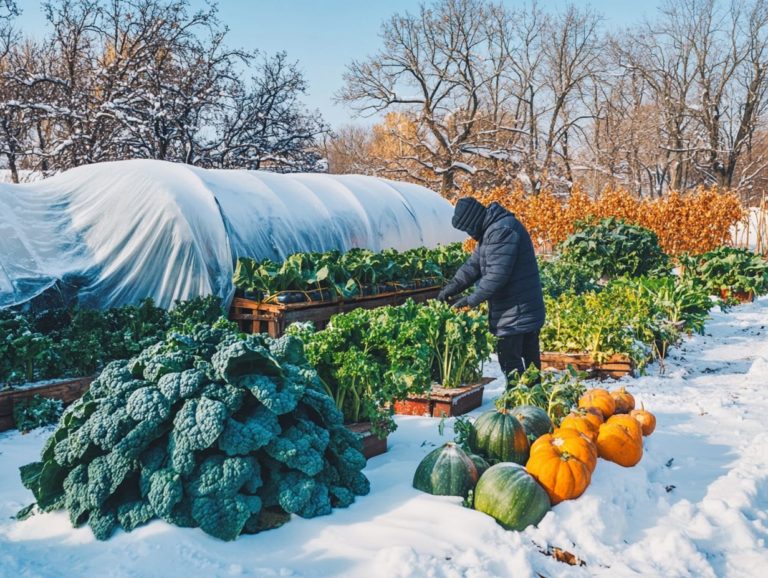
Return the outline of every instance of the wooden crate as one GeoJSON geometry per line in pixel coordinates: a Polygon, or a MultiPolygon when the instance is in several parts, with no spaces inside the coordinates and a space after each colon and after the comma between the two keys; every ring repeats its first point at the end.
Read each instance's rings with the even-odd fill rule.
{"type": "Polygon", "coordinates": [[[235,298],[230,309],[230,319],[237,322],[240,330],[246,333],[267,333],[273,337],[279,337],[284,333],[287,326],[294,322],[313,322],[317,329],[324,328],[333,315],[348,312],[358,308],[370,309],[391,305],[400,305],[410,298],[417,302],[422,302],[436,297],[441,287],[429,288],[394,292],[331,302],[309,302],[290,304],[274,304],[259,302],[243,298],[235,298]]]}
{"type": "Polygon", "coordinates": [[[371,431],[372,425],[370,422],[361,422],[357,423],[349,424],[345,427],[360,437],[363,445],[363,455],[368,459],[382,454],[387,451],[387,437],[381,438],[373,435],[371,431]]]}
{"type": "Polygon", "coordinates": [[[597,364],[589,354],[550,352],[541,352],[541,358],[542,369],[551,369],[566,370],[569,364],[579,371],[585,371],[595,377],[602,379],[610,377],[616,379],[628,375],[634,375],[635,367],[634,362],[626,356],[616,354],[604,362],[597,364]]]}
{"type": "Polygon", "coordinates": [[[79,399],[89,387],[95,377],[81,377],[61,380],[43,385],[12,389],[0,392],[0,431],[5,431],[14,428],[13,411],[15,403],[21,400],[31,398],[37,395],[48,398],[61,399],[65,405],[79,399]]]}
{"type": "Polygon", "coordinates": [[[403,400],[395,402],[394,408],[395,414],[406,415],[413,415],[431,417],[453,417],[465,414],[481,405],[485,386],[493,380],[493,378],[484,377],[479,382],[456,388],[444,388],[436,385],[427,393],[410,396],[403,400]]]}

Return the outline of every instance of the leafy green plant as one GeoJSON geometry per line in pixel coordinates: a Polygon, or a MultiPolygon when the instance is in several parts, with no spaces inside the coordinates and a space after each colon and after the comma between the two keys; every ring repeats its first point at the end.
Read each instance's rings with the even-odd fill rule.
{"type": "Polygon", "coordinates": [[[712,294],[720,294],[721,291],[751,293],[758,295],[768,292],[768,261],[760,255],[746,249],[729,247],[724,246],[696,257],[685,256],[680,259],[683,266],[683,277],[703,286],[712,294]]]}
{"type": "Polygon", "coordinates": [[[653,295],[623,281],[609,283],[601,292],[588,292],[577,296],[565,294],[556,299],[545,297],[547,319],[540,335],[543,350],[570,353],[588,353],[598,364],[617,354],[628,356],[639,367],[644,366],[652,354],[659,353],[658,344],[676,341],[679,331],[669,321],[664,311],[655,305],[653,295]]]}
{"type": "Polygon", "coordinates": [[[631,288],[650,300],[654,310],[662,314],[666,323],[674,330],[702,333],[713,303],[709,296],[708,291],[688,278],[682,278],[671,276],[663,277],[643,277],[632,279],[624,279],[617,281],[631,288]]]}
{"type": "Polygon", "coordinates": [[[466,452],[470,451],[468,442],[472,426],[472,422],[467,416],[460,416],[455,418],[453,423],[454,439],[457,444],[466,452]]]}
{"type": "Polygon", "coordinates": [[[648,348],[636,340],[634,332],[624,319],[622,304],[614,302],[608,297],[615,297],[615,292],[611,291],[606,296],[601,298],[602,293],[589,292],[578,296],[562,295],[556,300],[545,296],[545,303],[547,310],[547,318],[540,334],[542,350],[567,353],[589,353],[598,364],[616,354],[627,355],[638,362],[644,360],[648,353],[648,348]]]}
{"type": "Polygon", "coordinates": [[[546,411],[553,423],[557,423],[564,416],[577,404],[579,397],[587,390],[583,382],[587,377],[585,373],[577,371],[571,366],[564,372],[546,371],[540,371],[532,364],[521,374],[514,372],[510,375],[508,389],[494,402],[498,410],[510,410],[518,406],[527,405],[538,407],[546,411]]]}
{"type": "MultiPolygon", "coordinates": [[[[679,339],[680,331],[669,319],[666,311],[661,308],[653,293],[622,282],[624,280],[620,280],[611,284],[610,295],[614,296],[618,308],[626,323],[626,328],[636,343],[641,344],[644,357],[634,358],[636,366],[643,368],[650,356],[658,358],[663,357],[668,345],[675,342],[679,339]]],[[[603,304],[608,307],[608,302],[603,304]]]]}
{"type": "Polygon", "coordinates": [[[155,306],[151,298],[136,304],[103,311],[79,308],[46,310],[32,313],[7,310],[0,310],[0,382],[11,384],[58,377],[90,375],[113,360],[129,358],[149,346],[163,339],[169,330],[177,330],[203,322],[210,324],[223,315],[219,297],[210,296],[176,303],[170,312],[155,306]]]}
{"type": "Polygon", "coordinates": [[[657,235],[651,230],[613,218],[607,218],[596,224],[580,223],[581,228],[558,246],[562,259],[577,264],[591,271],[596,278],[610,279],[622,276],[636,276],[663,273],[669,271],[669,258],[661,249],[657,235]]]}
{"type": "MultiPolygon", "coordinates": [[[[286,523],[292,513],[307,518],[331,513],[332,507],[346,507],[370,489],[362,470],[366,463],[358,437],[343,426],[341,414],[323,389],[316,372],[306,363],[301,342],[290,335],[275,341],[263,335],[242,336],[217,327],[201,325],[148,348],[132,359],[109,363],[82,398],[67,408],[54,434],[45,442],[40,461],[21,467],[21,482],[33,492],[40,511],[67,509],[73,526],[89,525],[97,539],[108,539],[119,526],[127,532],[156,518],[184,527],[198,527],[214,537],[230,541],[242,533],[254,533],[286,523]]],[[[17,517],[28,516],[32,510],[26,507],[17,517]]]]}
{"type": "Polygon", "coordinates": [[[323,382],[348,422],[371,421],[378,432],[383,434],[395,428],[391,415],[393,403],[415,393],[426,392],[434,381],[449,388],[472,382],[480,377],[482,365],[493,349],[493,337],[488,333],[486,317],[475,311],[456,311],[446,304],[437,302],[421,305],[409,300],[400,307],[384,307],[370,310],[357,309],[347,314],[334,316],[327,328],[316,332],[307,325],[293,324],[287,333],[299,336],[305,343],[308,360],[318,369],[323,382]]]}
{"type": "Polygon", "coordinates": [[[322,253],[298,253],[290,255],[281,264],[267,259],[261,261],[245,258],[239,259],[236,265],[233,281],[238,289],[260,301],[287,303],[309,301],[325,301],[373,294],[401,289],[409,289],[439,285],[446,279],[451,277],[467,257],[460,243],[431,249],[421,247],[401,252],[389,248],[378,253],[356,247],[343,254],[336,251],[322,253]]]}
{"type": "Polygon", "coordinates": [[[600,287],[597,282],[598,277],[592,267],[580,262],[555,257],[551,260],[539,259],[539,269],[543,293],[554,298],[566,293],[578,295],[588,291],[598,291],[600,287]]]}
{"type": "Polygon", "coordinates": [[[43,397],[38,394],[30,398],[19,400],[14,403],[13,414],[14,423],[17,429],[25,433],[37,428],[56,423],[62,415],[64,409],[62,400],[43,397]]]}
{"type": "Polygon", "coordinates": [[[227,313],[222,306],[221,298],[217,296],[212,295],[210,296],[196,298],[184,301],[178,300],[174,304],[173,308],[168,311],[168,325],[170,329],[180,329],[190,325],[194,326],[201,323],[211,325],[215,323],[220,317],[226,317],[227,313]]]}
{"type": "Polygon", "coordinates": [[[22,314],[8,310],[0,310],[0,380],[9,383],[15,383],[33,380],[44,373],[44,369],[56,362],[55,342],[50,337],[37,331],[29,318],[22,314]]]}
{"type": "Polygon", "coordinates": [[[687,279],[668,275],[656,277],[622,277],[611,282],[598,292],[590,291],[579,295],[563,294],[555,299],[545,295],[547,319],[541,333],[542,348],[546,350],[568,353],[588,353],[598,364],[617,354],[628,356],[639,368],[646,364],[650,356],[663,357],[669,344],[677,342],[683,332],[702,332],[712,304],[706,290],[687,279]]]}
{"type": "Polygon", "coordinates": [[[485,315],[472,311],[458,311],[444,303],[434,301],[419,309],[415,321],[422,329],[431,354],[432,379],[444,387],[452,388],[476,381],[481,377],[483,361],[489,357],[494,348],[494,339],[488,330],[487,319],[485,315]]]}
{"type": "Polygon", "coordinates": [[[335,316],[327,329],[315,332],[310,326],[295,324],[289,327],[288,333],[299,336],[305,343],[307,358],[317,369],[323,383],[348,423],[371,421],[377,433],[385,434],[394,429],[390,404],[406,395],[408,391],[424,391],[429,385],[429,357],[427,347],[422,345],[408,346],[404,341],[408,327],[397,322],[406,316],[392,308],[383,308],[370,312],[360,309],[345,315],[335,316]],[[395,354],[396,345],[403,346],[395,354]]]}

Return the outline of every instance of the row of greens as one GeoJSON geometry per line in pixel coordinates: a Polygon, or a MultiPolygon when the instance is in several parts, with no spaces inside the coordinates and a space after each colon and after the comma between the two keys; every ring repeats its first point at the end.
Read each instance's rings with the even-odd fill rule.
{"type": "MultiPolygon", "coordinates": [[[[588,353],[599,363],[616,354],[628,356],[640,367],[653,357],[664,356],[668,346],[678,341],[684,333],[701,332],[710,310],[715,303],[710,296],[720,295],[721,291],[760,294],[768,291],[768,264],[762,257],[747,250],[723,247],[696,257],[685,256],[681,258],[682,275],[673,274],[671,260],[661,251],[655,233],[611,218],[585,227],[562,243],[553,259],[539,261],[547,311],[547,321],[541,332],[542,348],[549,351],[588,353]]],[[[726,307],[731,301],[727,298],[721,305],[726,307]]]]}
{"type": "Polygon", "coordinates": [[[597,363],[601,363],[615,354],[627,355],[640,368],[652,357],[663,356],[668,346],[677,342],[684,333],[701,332],[709,311],[713,304],[707,292],[696,285],[668,276],[659,278],[647,277],[631,278],[623,277],[613,281],[599,291],[592,290],[579,294],[565,293],[556,298],[545,296],[547,319],[541,331],[541,347],[548,351],[589,353],[597,363]]]}
{"type": "MultiPolygon", "coordinates": [[[[481,377],[482,365],[493,350],[493,337],[488,333],[486,316],[477,311],[458,311],[444,303],[433,301],[424,306],[409,300],[402,306],[355,310],[347,314],[335,316],[325,330],[315,331],[311,324],[294,324],[289,329],[290,334],[300,338],[306,343],[307,358],[319,372],[319,382],[343,413],[345,423],[372,421],[378,433],[393,431],[392,404],[413,393],[426,392],[434,382],[450,388],[475,381],[481,377]]],[[[86,310],[70,312],[65,321],[47,326],[44,353],[34,367],[33,377],[61,377],[68,372],[93,373],[99,366],[115,359],[127,359],[177,331],[188,329],[198,323],[212,324],[220,314],[217,301],[213,297],[179,304],[169,312],[156,308],[148,301],[137,307],[100,312],[86,310]],[[110,328],[127,319],[132,322],[121,331],[110,335],[110,328]]],[[[46,424],[36,418],[34,408],[20,407],[19,423],[26,429],[46,424]]],[[[40,330],[52,313],[32,319],[40,330]]],[[[21,368],[22,356],[9,357],[21,368]]],[[[13,375],[22,378],[26,375],[18,370],[13,375]]],[[[69,312],[58,312],[62,319],[69,312]]]]}
{"type": "Polygon", "coordinates": [[[247,258],[238,259],[233,280],[236,287],[245,296],[258,301],[288,303],[311,301],[326,301],[372,295],[387,292],[437,286],[450,279],[466,258],[460,242],[432,249],[422,247],[400,252],[390,249],[375,253],[369,250],[357,248],[344,253],[333,251],[321,253],[297,253],[289,256],[281,263],[266,259],[259,261],[247,258]]]}
{"type": "Polygon", "coordinates": [[[33,492],[36,502],[18,513],[19,520],[39,512],[66,509],[73,526],[89,525],[97,539],[108,539],[118,527],[128,531],[158,518],[180,527],[197,527],[217,538],[230,541],[243,533],[254,533],[286,523],[292,513],[307,518],[331,513],[333,507],[345,507],[369,491],[369,482],[361,471],[366,464],[358,438],[343,425],[342,416],[325,390],[316,371],[306,362],[301,341],[290,335],[274,340],[260,334],[247,336],[233,332],[227,323],[192,325],[147,348],[129,360],[114,361],[106,367],[81,399],[69,406],[43,448],[40,461],[21,467],[21,482],[33,492]]]}
{"type": "MultiPolygon", "coordinates": [[[[655,232],[611,218],[595,224],[581,224],[581,228],[559,246],[555,260],[541,262],[542,280],[547,293],[555,297],[566,291],[579,293],[595,289],[600,285],[618,277],[668,277],[672,271],[672,260],[662,252],[655,232]]],[[[768,261],[762,256],[747,249],[723,246],[700,255],[680,255],[678,261],[682,276],[695,285],[703,287],[713,295],[721,295],[721,291],[760,294],[768,293],[768,261]]]]}
{"type": "Polygon", "coordinates": [[[383,307],[371,310],[357,309],[347,314],[334,316],[326,329],[315,332],[309,324],[293,324],[288,333],[301,337],[305,344],[307,358],[317,370],[329,393],[343,413],[347,422],[371,421],[378,432],[393,431],[392,404],[412,394],[428,391],[434,382],[448,388],[475,382],[481,377],[483,362],[489,358],[494,346],[493,338],[488,331],[486,316],[477,311],[459,311],[444,303],[434,301],[422,306],[410,300],[400,307],[383,307]]]}
{"type": "MultiPolygon", "coordinates": [[[[550,318],[542,333],[544,348],[556,351],[588,351],[601,360],[621,352],[640,362],[675,341],[682,332],[701,331],[711,304],[706,296],[723,290],[760,294],[768,291],[768,265],[763,258],[746,250],[723,247],[697,257],[682,258],[683,277],[673,276],[653,232],[610,219],[583,229],[564,242],[556,258],[541,262],[541,275],[550,318]]],[[[113,359],[125,359],[162,338],[166,331],[190,321],[213,321],[222,313],[218,299],[211,297],[178,304],[169,312],[154,306],[151,301],[101,312],[87,309],[51,310],[33,314],[0,310],[0,383],[9,384],[63,376],[91,374],[113,359]]],[[[452,273],[465,256],[457,244],[434,250],[420,249],[398,254],[411,264],[405,266],[385,257],[393,252],[374,253],[356,249],[342,255],[326,252],[327,263],[319,268],[321,277],[366,288],[405,270],[445,276],[452,273]]],[[[277,269],[292,272],[295,287],[311,268],[298,263],[310,254],[298,254],[277,269]]]]}
{"type": "Polygon", "coordinates": [[[0,310],[0,384],[11,384],[59,377],[91,375],[111,361],[132,357],[145,348],[163,339],[167,331],[202,322],[212,323],[223,314],[218,297],[205,297],[177,303],[170,311],[157,307],[150,298],[137,305],[110,309],[105,311],[78,308],[52,309],[36,312],[23,312],[7,309],[0,310]]]}
{"type": "Polygon", "coordinates": [[[713,294],[719,294],[727,298],[729,293],[749,293],[756,295],[768,293],[768,261],[760,255],[742,248],[721,247],[699,256],[683,256],[681,260],[682,276],[713,294]]]}

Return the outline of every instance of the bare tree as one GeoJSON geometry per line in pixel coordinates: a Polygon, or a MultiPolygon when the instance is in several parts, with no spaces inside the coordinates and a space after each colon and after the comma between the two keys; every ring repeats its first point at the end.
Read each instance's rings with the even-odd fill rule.
{"type": "Polygon", "coordinates": [[[509,140],[508,148],[519,165],[515,175],[530,192],[538,190],[544,177],[538,161],[540,149],[540,131],[544,109],[547,105],[544,96],[544,47],[546,31],[550,24],[550,16],[544,13],[534,1],[529,7],[525,7],[510,16],[505,27],[499,21],[498,34],[503,43],[504,53],[509,59],[509,70],[505,75],[511,97],[499,111],[502,116],[506,115],[509,120],[500,124],[509,140]]]}
{"type": "Polygon", "coordinates": [[[419,163],[445,191],[453,190],[458,174],[473,174],[478,169],[465,161],[466,157],[484,153],[486,148],[476,138],[485,131],[478,129],[483,115],[482,101],[489,91],[494,91],[493,78],[501,73],[489,66],[489,62],[503,60],[504,56],[489,36],[492,6],[482,0],[444,0],[430,7],[422,5],[417,14],[395,15],[383,24],[381,33],[384,46],[378,54],[365,61],[352,61],[345,75],[345,87],[339,94],[340,100],[349,103],[361,114],[375,114],[387,111],[409,112],[427,137],[409,145],[418,154],[406,160],[419,163]],[[487,55],[495,51],[494,58],[487,55]]]}
{"type": "Polygon", "coordinates": [[[446,193],[454,188],[458,177],[476,182],[504,182],[517,177],[536,192],[545,178],[559,173],[561,168],[570,179],[569,148],[590,115],[582,101],[596,65],[600,46],[599,18],[592,12],[571,7],[554,16],[545,14],[535,2],[516,12],[485,0],[443,0],[431,6],[422,5],[418,14],[396,15],[382,26],[383,49],[364,62],[354,61],[345,73],[346,86],[338,96],[364,115],[396,110],[411,117],[418,127],[413,142],[400,136],[409,155],[400,159],[404,173],[413,171],[407,166],[417,162],[428,179],[446,193]]]}
{"type": "Polygon", "coordinates": [[[319,139],[331,131],[318,112],[305,110],[298,98],[306,92],[307,85],[296,64],[289,62],[285,52],[280,52],[270,58],[264,57],[254,69],[255,73],[249,86],[238,79],[231,84],[226,97],[220,100],[210,124],[215,128],[212,138],[198,135],[197,143],[200,149],[203,165],[227,168],[240,167],[256,170],[264,168],[280,171],[315,170],[320,159],[316,147],[319,139]]]}
{"type": "MultiPolygon", "coordinates": [[[[612,126],[609,149],[622,142],[623,162],[620,171],[640,191],[649,190],[658,195],[668,189],[682,189],[700,184],[713,184],[723,187],[748,186],[749,175],[760,174],[761,155],[749,155],[749,163],[739,161],[750,149],[755,131],[766,110],[766,67],[768,63],[768,7],[765,0],[733,0],[726,5],[716,0],[667,0],[660,9],[658,16],[612,39],[613,74],[605,78],[592,105],[600,117],[595,126],[595,143],[607,145],[607,127],[612,126]],[[743,166],[744,170],[736,181],[737,170],[743,166]],[[648,130],[655,122],[658,131],[648,130]]],[[[599,165],[599,160],[587,164],[599,165]]]]}
{"type": "Polygon", "coordinates": [[[561,14],[555,16],[546,30],[542,48],[544,81],[552,109],[545,112],[548,118],[543,134],[544,155],[543,166],[546,170],[560,171],[568,183],[572,183],[574,178],[571,160],[579,138],[587,136],[582,132],[586,122],[593,118],[585,104],[589,87],[599,70],[599,58],[602,39],[599,16],[587,9],[579,9],[572,5],[561,14]],[[557,156],[559,163],[554,164],[557,156]]]}
{"type": "Polygon", "coordinates": [[[19,164],[47,173],[94,162],[131,158],[149,158],[220,167],[269,168],[273,170],[311,170],[319,159],[315,141],[329,130],[318,113],[304,110],[299,101],[307,86],[297,67],[283,53],[257,60],[257,54],[228,48],[225,43],[227,29],[217,20],[215,3],[202,10],[192,10],[189,0],[48,0],[43,6],[51,34],[38,45],[8,35],[6,55],[0,57],[0,153],[5,156],[15,179],[19,164]],[[251,67],[252,80],[245,81],[239,67],[251,67]]]}
{"type": "Polygon", "coordinates": [[[10,47],[10,41],[13,35],[12,32],[12,21],[20,12],[15,0],[0,0],[0,56],[4,55],[10,47]]]}
{"type": "Polygon", "coordinates": [[[328,161],[330,174],[377,174],[371,162],[372,148],[372,130],[368,127],[350,124],[335,130],[333,134],[328,136],[323,143],[324,156],[328,161]]]}
{"type": "Polygon", "coordinates": [[[768,4],[763,0],[750,2],[734,1],[726,11],[722,9],[712,0],[688,0],[679,9],[688,26],[685,32],[694,38],[698,105],[693,108],[702,130],[701,154],[697,158],[697,167],[709,182],[728,188],[732,187],[739,158],[747,149],[756,129],[758,120],[765,111],[768,67],[768,4]]]}
{"type": "Polygon", "coordinates": [[[23,138],[23,129],[20,129],[21,120],[18,116],[18,109],[14,105],[14,95],[9,72],[13,65],[10,61],[10,55],[18,37],[11,25],[12,18],[18,14],[18,10],[13,0],[1,0],[0,5],[0,153],[6,158],[13,182],[19,183],[17,162],[19,145],[19,140],[23,138]]]}
{"type": "Polygon", "coordinates": [[[31,152],[30,135],[34,129],[37,111],[35,106],[34,89],[18,82],[18,74],[20,70],[27,70],[32,66],[31,60],[34,56],[34,47],[30,45],[21,45],[15,38],[0,61],[0,152],[3,156],[9,171],[12,182],[19,183],[19,172],[25,159],[31,152]]]}

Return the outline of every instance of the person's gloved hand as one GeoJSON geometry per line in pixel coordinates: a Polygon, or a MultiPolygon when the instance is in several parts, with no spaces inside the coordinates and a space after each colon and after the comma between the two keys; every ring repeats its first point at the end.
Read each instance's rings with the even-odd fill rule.
{"type": "Polygon", "coordinates": [[[462,297],[452,304],[453,309],[458,309],[469,306],[468,305],[467,303],[468,299],[465,295],[465,297],[462,297]]]}
{"type": "Polygon", "coordinates": [[[435,299],[438,301],[445,302],[450,296],[450,294],[448,293],[446,288],[443,288],[438,294],[435,299]]]}

